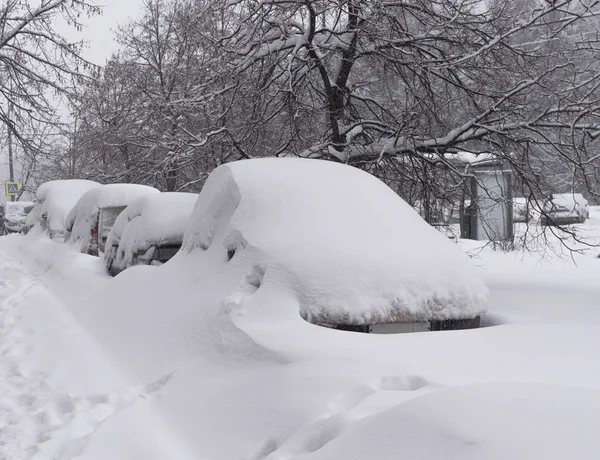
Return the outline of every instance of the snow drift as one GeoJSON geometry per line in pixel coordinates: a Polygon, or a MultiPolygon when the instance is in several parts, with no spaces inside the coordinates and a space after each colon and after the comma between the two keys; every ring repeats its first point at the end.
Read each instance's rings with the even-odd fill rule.
{"type": "Polygon", "coordinates": [[[125,207],[135,200],[148,194],[159,193],[157,189],[148,186],[135,184],[108,184],[95,187],[83,194],[69,213],[66,219],[66,228],[71,230],[69,241],[73,244],[77,245],[80,251],[85,252],[89,248],[91,237],[91,231],[98,223],[98,217],[101,209],[111,207],[125,207]]]}
{"type": "Polygon", "coordinates": [[[300,314],[311,322],[357,324],[397,321],[416,321],[473,318],[484,310],[487,290],[477,270],[463,251],[425,222],[416,212],[381,181],[358,169],[330,162],[298,159],[255,159],[221,165],[208,178],[197,202],[184,239],[184,250],[218,248],[225,260],[233,257],[248,268],[247,283],[255,289],[263,283],[294,294],[299,303],[300,314]]]}

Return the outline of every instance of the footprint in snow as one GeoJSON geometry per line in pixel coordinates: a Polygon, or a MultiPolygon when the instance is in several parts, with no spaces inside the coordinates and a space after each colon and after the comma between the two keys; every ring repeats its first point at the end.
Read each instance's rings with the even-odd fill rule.
{"type": "MultiPolygon", "coordinates": [[[[420,390],[430,384],[423,377],[412,375],[406,376],[384,376],[376,379],[367,384],[361,385],[339,395],[329,403],[327,411],[313,422],[304,426],[285,439],[274,437],[270,437],[249,460],[289,460],[305,454],[316,452],[334,440],[343,433],[347,426],[357,419],[356,415],[351,413],[354,409],[375,395],[390,392],[411,392],[420,390]]],[[[373,416],[373,411],[368,414],[373,416]]],[[[378,410],[384,410],[390,406],[378,410]]]]}

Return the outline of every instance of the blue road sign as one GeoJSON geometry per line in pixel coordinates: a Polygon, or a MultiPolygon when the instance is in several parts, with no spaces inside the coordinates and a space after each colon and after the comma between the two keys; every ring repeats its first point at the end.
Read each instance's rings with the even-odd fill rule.
{"type": "Polygon", "coordinates": [[[5,185],[5,191],[6,196],[14,196],[18,195],[20,187],[20,183],[18,182],[6,182],[5,185]]]}

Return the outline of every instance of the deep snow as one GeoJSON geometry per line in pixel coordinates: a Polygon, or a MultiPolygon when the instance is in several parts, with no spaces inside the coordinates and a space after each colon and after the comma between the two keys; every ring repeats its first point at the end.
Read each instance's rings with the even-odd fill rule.
{"type": "MultiPolygon", "coordinates": [[[[169,431],[147,408],[147,402],[159,396],[167,380],[133,384],[117,372],[118,364],[107,357],[100,344],[74,320],[62,303],[46,287],[42,281],[44,268],[37,266],[38,274],[32,273],[23,263],[24,254],[16,243],[21,236],[3,237],[0,243],[0,418],[0,458],[8,460],[68,460],[85,456],[93,439],[99,439],[110,423],[109,433],[135,413],[135,428],[121,438],[114,436],[109,447],[94,449],[98,454],[88,458],[135,459],[187,458],[169,431]]],[[[45,248],[45,255],[58,254],[53,250],[66,248],[49,241],[41,241],[38,250],[45,248]]],[[[84,263],[79,269],[90,269],[89,263],[84,263]]]]}
{"type": "MultiPolygon", "coordinates": [[[[252,290],[246,279],[250,273],[243,257],[228,261],[221,245],[182,253],[162,267],[132,267],[113,279],[105,273],[102,261],[37,235],[1,237],[0,247],[0,354],[0,433],[6,458],[110,460],[150,459],[271,460],[296,459],[394,459],[402,456],[413,459],[596,459],[600,444],[594,428],[600,403],[600,365],[596,356],[600,345],[600,327],[597,249],[581,246],[584,253],[572,259],[556,256],[560,249],[553,240],[554,252],[504,253],[474,242],[460,242],[460,247],[471,252],[490,289],[490,310],[485,319],[501,325],[473,330],[379,336],[338,331],[316,326],[301,320],[294,291],[270,282],[252,290]]],[[[593,207],[590,222],[575,227],[578,234],[600,239],[600,215],[593,207]]]]}
{"type": "MultiPolygon", "coordinates": [[[[197,270],[207,253],[184,254],[161,267],[134,267],[111,279],[103,272],[100,260],[40,238],[14,236],[0,240],[0,252],[21,271],[18,278],[36,284],[40,297],[15,304],[25,317],[17,321],[34,329],[22,343],[36,345],[37,352],[14,351],[15,360],[45,374],[32,382],[49,381],[52,387],[35,390],[38,398],[53,407],[66,395],[76,403],[78,418],[58,414],[50,426],[61,426],[48,442],[26,423],[13,428],[40,452],[52,452],[55,458],[112,459],[150,458],[265,459],[347,458],[354,452],[355,458],[396,459],[400,448],[409,458],[443,460],[449,458],[498,459],[505,458],[528,459],[537,451],[557,460],[572,451],[581,459],[594,459],[600,443],[593,435],[593,421],[600,398],[600,368],[595,357],[600,339],[598,324],[514,324],[476,330],[379,336],[342,332],[311,325],[273,308],[271,319],[251,310],[265,301],[291,302],[285,293],[261,289],[243,299],[230,295],[246,274],[217,259],[210,270],[197,270]],[[52,295],[43,286],[51,286],[52,295]]],[[[41,406],[31,406],[25,421],[36,416],[41,406]]],[[[2,337],[0,342],[13,347],[17,339],[2,337]]],[[[6,362],[1,372],[12,376],[11,363],[6,362]]],[[[10,443],[13,452],[19,452],[24,443],[10,443]]],[[[19,396],[8,392],[7,402],[19,396]]]]}

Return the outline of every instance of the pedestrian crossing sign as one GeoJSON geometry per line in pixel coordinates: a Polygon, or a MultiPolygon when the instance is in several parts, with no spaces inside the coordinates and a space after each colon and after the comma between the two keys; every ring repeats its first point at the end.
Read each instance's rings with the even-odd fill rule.
{"type": "Polygon", "coordinates": [[[19,192],[21,185],[19,182],[14,181],[10,181],[5,183],[5,192],[6,196],[17,196],[19,192]]]}

